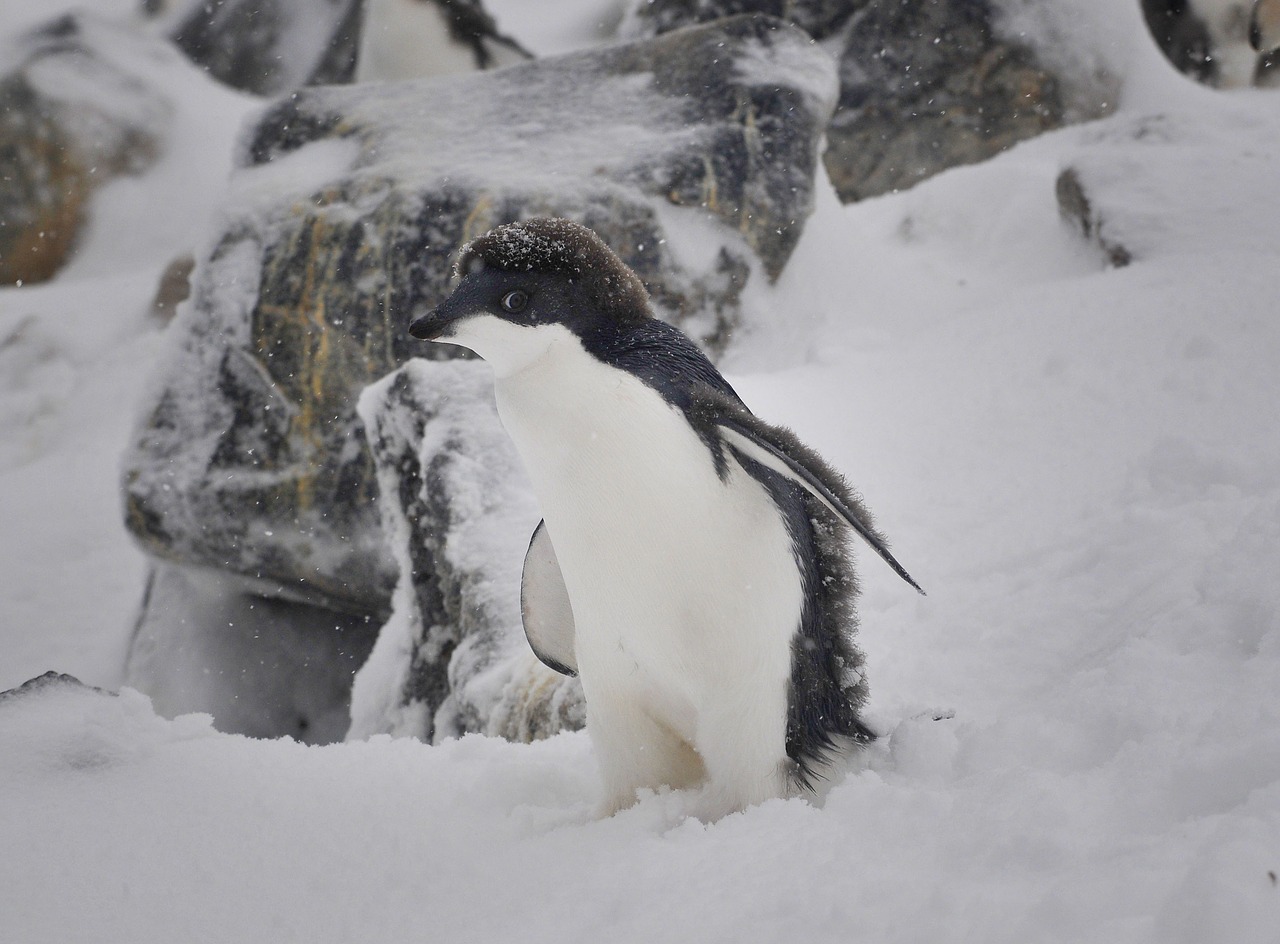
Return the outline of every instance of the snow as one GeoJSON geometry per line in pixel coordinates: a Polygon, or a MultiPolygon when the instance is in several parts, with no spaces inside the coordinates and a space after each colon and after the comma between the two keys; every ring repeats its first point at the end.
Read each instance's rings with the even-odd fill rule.
{"type": "MultiPolygon", "coordinates": [[[[772,289],[752,280],[748,323],[726,360],[740,394],[766,419],[791,425],[858,485],[903,562],[930,592],[921,599],[863,553],[862,631],[876,725],[890,733],[813,800],[774,801],[709,825],[687,817],[689,797],[664,792],[607,821],[590,819],[598,788],[589,742],[579,733],[524,746],[474,735],[432,746],[384,737],[323,747],[218,734],[201,715],[162,720],[136,692],[112,697],[59,688],[0,703],[0,939],[18,941],[693,941],[1274,942],[1280,917],[1280,481],[1275,274],[1280,266],[1280,113],[1274,91],[1204,91],[1157,62],[1135,41],[1116,115],[1030,141],[990,162],[938,175],[910,191],[843,208],[825,193],[788,269],[772,289]],[[1116,270],[1057,215],[1053,181],[1070,165],[1133,264],[1116,270]]],[[[215,114],[225,148],[207,142],[98,197],[99,219],[78,259],[50,285],[0,290],[0,689],[54,667],[115,688],[144,567],[120,526],[116,463],[163,337],[145,309],[168,252],[208,231],[239,108],[210,85],[180,86],[174,72],[175,114],[215,114]],[[191,175],[159,211],[114,218],[180,173],[191,175]],[[138,248],[113,245],[124,228],[138,248]]],[[[1103,0],[1074,0],[1084,20],[1103,0]]]]}

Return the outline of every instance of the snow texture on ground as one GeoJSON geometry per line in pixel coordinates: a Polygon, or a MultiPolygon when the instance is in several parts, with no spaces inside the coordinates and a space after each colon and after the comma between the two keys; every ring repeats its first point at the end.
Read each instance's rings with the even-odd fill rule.
{"type": "MultiPolygon", "coordinates": [[[[590,745],[581,733],[525,746],[474,736],[433,746],[385,737],[322,748],[218,734],[201,716],[161,720],[143,697],[56,689],[0,704],[0,939],[18,941],[667,941],[1275,942],[1280,914],[1280,437],[1276,274],[1280,269],[1280,99],[1266,91],[1209,92],[1177,77],[1139,44],[1116,116],[1033,140],[986,164],[945,173],[908,192],[845,208],[826,197],[781,282],[752,294],[751,330],[729,352],[733,383],[763,417],[792,425],[857,483],[928,598],[920,598],[864,553],[863,630],[876,724],[892,733],[835,779],[821,801],[775,801],[709,825],[685,817],[686,797],[656,794],[606,822],[589,819],[597,789],[590,745]],[[1133,264],[1114,270],[1057,215],[1053,181],[1072,165],[1133,264]]],[[[143,570],[120,525],[114,468],[160,336],[143,311],[166,255],[159,244],[117,255],[113,234],[186,220],[198,233],[227,149],[205,148],[202,168],[168,162],[145,179],[112,184],[81,260],[47,287],[0,290],[0,689],[53,667],[113,688],[143,570]],[[165,210],[125,218],[127,188],[158,186],[189,170],[196,177],[165,210]]],[[[193,85],[178,96],[201,112],[222,109],[222,93],[193,85]]],[[[1103,10],[1103,0],[1075,0],[1081,16],[1103,10]]]]}

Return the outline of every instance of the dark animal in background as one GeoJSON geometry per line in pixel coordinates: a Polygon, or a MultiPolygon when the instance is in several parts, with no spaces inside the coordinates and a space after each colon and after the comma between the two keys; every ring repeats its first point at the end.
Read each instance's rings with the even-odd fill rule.
{"type": "Polygon", "coordinates": [[[1176,68],[1204,83],[1224,88],[1271,84],[1276,80],[1275,61],[1268,56],[1280,43],[1280,14],[1276,0],[1142,0],[1143,12],[1154,39],[1176,68]]]}

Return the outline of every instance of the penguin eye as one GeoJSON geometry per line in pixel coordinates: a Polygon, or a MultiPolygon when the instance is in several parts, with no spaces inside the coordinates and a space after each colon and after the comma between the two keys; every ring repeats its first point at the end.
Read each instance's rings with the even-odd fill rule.
{"type": "Polygon", "coordinates": [[[500,302],[502,308],[507,311],[513,313],[517,313],[523,310],[527,305],[530,298],[526,292],[519,290],[515,290],[510,292],[503,296],[500,302]]]}

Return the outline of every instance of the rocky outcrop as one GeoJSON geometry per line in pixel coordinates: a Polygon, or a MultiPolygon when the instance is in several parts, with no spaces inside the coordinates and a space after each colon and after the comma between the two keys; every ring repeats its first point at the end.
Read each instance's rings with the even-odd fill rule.
{"type": "Polygon", "coordinates": [[[840,199],[849,202],[908,187],[947,168],[984,160],[1022,140],[1059,126],[1068,120],[1095,117],[1103,103],[1088,103],[1074,115],[1064,96],[1061,78],[1039,61],[1034,49],[999,33],[999,10],[986,0],[911,3],[889,0],[641,0],[631,16],[632,29],[648,35],[746,10],[777,14],[807,30],[838,58],[840,89],[838,105],[827,132],[827,147],[822,160],[840,199]]]}
{"type": "Polygon", "coordinates": [[[351,738],[381,733],[415,736],[427,741],[477,731],[518,740],[531,740],[583,725],[583,703],[578,680],[557,675],[535,659],[524,638],[520,613],[520,582],[524,552],[540,515],[512,445],[499,422],[493,400],[491,375],[486,366],[472,361],[432,362],[412,361],[365,392],[359,405],[377,467],[384,525],[397,560],[399,576],[392,616],[382,630],[373,654],[358,676],[353,696],[351,738]]]}
{"type": "Polygon", "coordinates": [[[823,159],[834,187],[845,202],[906,188],[947,168],[986,160],[1018,142],[1064,124],[1065,111],[1058,80],[1038,64],[1031,50],[1001,37],[993,27],[994,10],[983,0],[960,3],[901,3],[896,0],[870,0],[849,30],[840,58],[840,101],[828,132],[828,149],[823,159]]]}
{"type": "Polygon", "coordinates": [[[349,82],[354,74],[361,29],[363,0],[203,0],[188,4],[174,17],[169,35],[176,46],[214,78],[232,87],[260,95],[276,95],[305,85],[349,82]]]}
{"type": "Polygon", "coordinates": [[[359,391],[418,352],[447,357],[448,348],[411,348],[405,328],[412,313],[446,296],[452,256],[461,243],[499,223],[541,213],[568,216],[592,226],[646,279],[661,313],[716,345],[732,330],[744,281],[780,273],[810,211],[817,146],[835,94],[830,60],[803,33],[771,19],[739,18],[646,41],[447,80],[301,90],[268,110],[247,135],[222,229],[192,274],[192,297],[178,309],[154,401],[126,459],[127,524],[146,549],[162,560],[232,573],[257,591],[380,620],[387,616],[398,571],[383,541],[372,460],[354,406],[359,391]]]}
{"type": "Polygon", "coordinates": [[[167,52],[159,42],[81,14],[69,14],[17,40],[18,65],[0,80],[0,284],[31,283],[51,278],[69,257],[86,217],[89,200],[98,187],[119,175],[141,172],[157,158],[173,111],[165,95],[137,73],[134,63],[167,52]]]}

